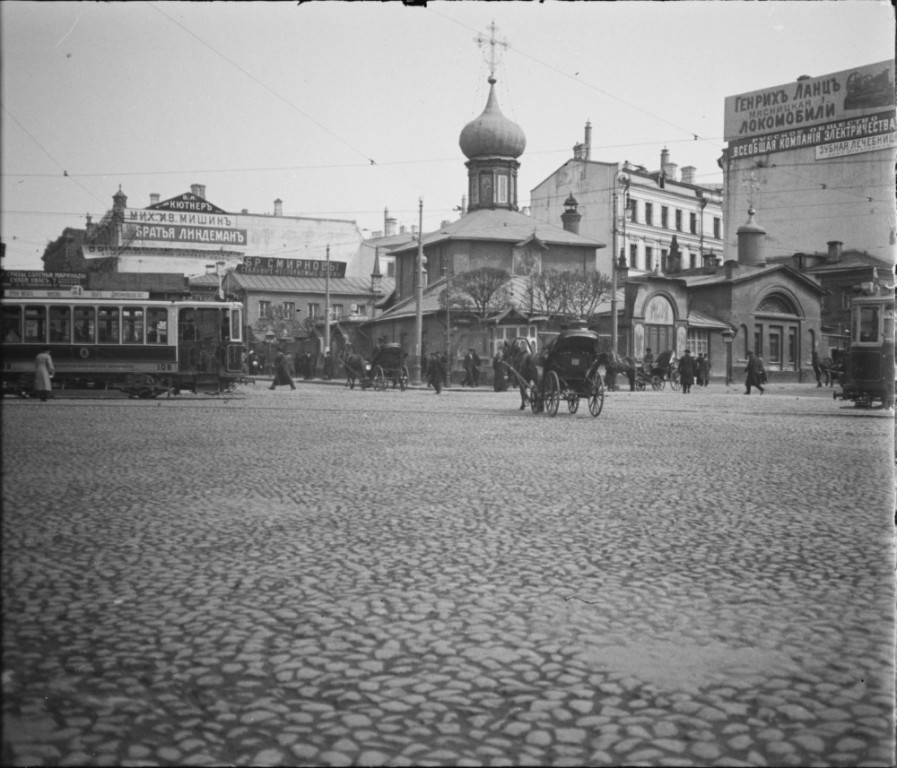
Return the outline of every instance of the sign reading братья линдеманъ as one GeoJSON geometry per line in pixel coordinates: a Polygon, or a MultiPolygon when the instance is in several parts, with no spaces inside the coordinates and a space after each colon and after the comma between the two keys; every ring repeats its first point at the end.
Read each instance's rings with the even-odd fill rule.
{"type": "Polygon", "coordinates": [[[841,154],[869,151],[891,145],[887,139],[869,140],[873,137],[895,133],[895,118],[894,61],[890,60],[813,78],[803,78],[791,83],[728,97],[725,101],[725,138],[732,156],[738,157],[839,143],[841,154]]]}

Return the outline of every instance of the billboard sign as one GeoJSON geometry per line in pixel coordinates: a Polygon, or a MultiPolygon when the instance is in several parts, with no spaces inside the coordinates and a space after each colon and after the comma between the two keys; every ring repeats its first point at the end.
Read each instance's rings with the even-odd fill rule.
{"type": "Polygon", "coordinates": [[[74,272],[47,272],[36,270],[3,270],[2,275],[2,287],[7,288],[30,290],[47,290],[68,289],[74,286],[82,287],[86,286],[87,278],[86,273],[74,272]]]}
{"type": "Polygon", "coordinates": [[[326,277],[329,269],[329,276],[333,278],[345,278],[347,262],[341,262],[316,259],[288,259],[273,257],[252,257],[246,256],[242,264],[236,266],[237,274],[295,277],[326,277]]]}
{"type": "MultiPolygon", "coordinates": [[[[746,140],[757,137],[803,131],[829,124],[852,123],[861,118],[873,118],[873,122],[879,122],[884,118],[893,120],[895,104],[894,59],[813,78],[803,78],[790,83],[727,97],[725,103],[724,139],[731,144],[743,145],[746,140]]],[[[777,147],[764,151],[781,151],[777,147]]],[[[828,143],[825,138],[817,143],[828,143]]]]}
{"type": "Polygon", "coordinates": [[[143,209],[124,209],[123,237],[125,242],[162,247],[205,245],[217,249],[224,247],[241,249],[247,247],[247,230],[239,228],[236,216],[232,215],[192,193],[186,193],[143,209]]]}

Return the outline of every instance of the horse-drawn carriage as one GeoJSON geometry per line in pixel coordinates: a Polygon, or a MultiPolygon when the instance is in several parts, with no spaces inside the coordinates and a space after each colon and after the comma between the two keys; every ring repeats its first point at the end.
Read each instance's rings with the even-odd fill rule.
{"type": "Polygon", "coordinates": [[[599,352],[597,333],[586,330],[571,330],[562,332],[546,352],[540,389],[545,411],[551,416],[556,416],[561,399],[566,400],[570,414],[577,413],[580,398],[587,399],[590,414],[596,418],[604,407],[605,385],[599,369],[602,362],[599,352]]]}
{"type": "Polygon", "coordinates": [[[607,355],[599,353],[599,338],[596,333],[586,330],[565,330],[540,354],[533,354],[527,340],[520,338],[503,351],[502,359],[510,380],[516,382],[521,394],[521,411],[528,401],[533,413],[546,412],[551,416],[556,416],[561,400],[566,400],[570,414],[577,413],[580,399],[587,399],[590,414],[596,418],[603,409],[606,388],[599,367],[607,364],[607,355]]]}
{"type": "Polygon", "coordinates": [[[663,389],[668,380],[673,390],[679,390],[681,385],[674,350],[666,350],[658,355],[656,359],[648,365],[636,366],[635,377],[635,388],[639,391],[644,391],[649,384],[655,391],[663,389]]]}
{"type": "Polygon", "coordinates": [[[376,348],[370,360],[366,360],[361,354],[346,354],[342,360],[347,376],[346,385],[353,389],[357,380],[362,389],[372,388],[378,391],[384,391],[390,381],[393,387],[404,391],[408,386],[410,379],[409,372],[404,362],[405,356],[399,343],[388,343],[376,348]]]}

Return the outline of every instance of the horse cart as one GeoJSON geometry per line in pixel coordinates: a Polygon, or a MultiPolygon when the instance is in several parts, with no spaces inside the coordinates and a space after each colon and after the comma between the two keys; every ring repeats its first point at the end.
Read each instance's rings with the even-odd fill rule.
{"type": "Polygon", "coordinates": [[[599,369],[604,359],[599,353],[599,338],[596,333],[586,330],[570,330],[561,332],[546,353],[539,392],[543,409],[551,416],[556,416],[561,399],[566,401],[569,413],[576,414],[581,399],[586,399],[591,416],[596,417],[602,412],[605,396],[605,385],[599,369]]]}
{"type": "Polygon", "coordinates": [[[387,383],[391,381],[393,387],[405,392],[410,380],[409,373],[404,361],[405,356],[399,343],[387,343],[377,349],[371,359],[372,380],[375,391],[384,391],[387,387],[387,383]]]}
{"type": "Polygon", "coordinates": [[[666,350],[658,355],[650,366],[642,366],[636,370],[635,383],[636,390],[643,391],[650,385],[654,391],[663,390],[668,380],[673,390],[679,390],[681,386],[680,381],[680,375],[677,368],[674,350],[666,350]]]}

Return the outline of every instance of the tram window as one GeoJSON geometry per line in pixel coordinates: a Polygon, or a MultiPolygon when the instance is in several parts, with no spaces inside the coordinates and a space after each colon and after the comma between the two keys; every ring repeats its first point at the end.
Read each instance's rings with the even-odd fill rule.
{"type": "Polygon", "coordinates": [[[22,308],[18,306],[4,306],[2,309],[2,338],[5,343],[16,343],[22,341],[22,308]]]}
{"type": "Polygon", "coordinates": [[[230,319],[230,339],[233,341],[237,341],[241,340],[241,314],[239,310],[235,309],[229,311],[230,319]]]}
{"type": "Polygon", "coordinates": [[[207,340],[220,341],[222,332],[227,332],[227,327],[221,328],[221,319],[222,310],[216,309],[200,309],[196,311],[197,317],[197,329],[200,339],[207,340]]]}
{"type": "Polygon", "coordinates": [[[98,343],[119,344],[119,307],[98,307],[98,343]]]}
{"type": "Polygon", "coordinates": [[[879,312],[878,307],[859,307],[859,322],[858,324],[859,342],[874,342],[878,340],[879,318],[879,312]]]}
{"type": "Polygon", "coordinates": [[[24,316],[24,341],[34,343],[42,343],[46,341],[46,307],[42,306],[26,306],[24,316]]]}
{"type": "Polygon", "coordinates": [[[156,344],[167,344],[168,335],[167,328],[167,310],[160,308],[151,308],[147,310],[147,343],[156,344]]]}
{"type": "Polygon", "coordinates": [[[196,314],[194,309],[181,309],[179,313],[178,332],[179,341],[196,341],[196,314]]]}
{"type": "Polygon", "coordinates": [[[94,307],[74,307],[74,338],[76,343],[95,343],[96,331],[96,326],[95,311],[94,307]]]}
{"type": "Polygon", "coordinates": [[[50,342],[55,343],[70,343],[72,339],[71,334],[71,308],[64,306],[51,306],[49,309],[49,326],[50,342]]]}
{"type": "Polygon", "coordinates": [[[123,343],[143,343],[144,315],[144,311],[142,307],[124,307],[122,310],[122,321],[123,343]]]}

